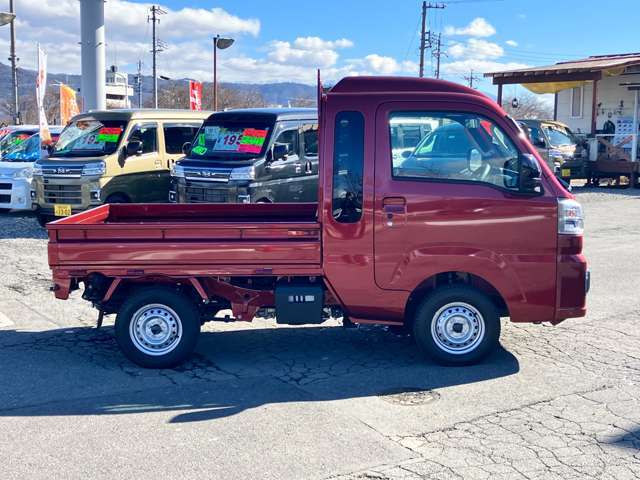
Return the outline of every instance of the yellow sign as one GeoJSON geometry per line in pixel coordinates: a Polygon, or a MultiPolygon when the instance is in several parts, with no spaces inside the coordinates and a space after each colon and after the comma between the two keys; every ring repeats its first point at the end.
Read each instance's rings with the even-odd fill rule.
{"type": "Polygon", "coordinates": [[[561,169],[561,175],[563,178],[570,177],[571,175],[571,170],[569,169],[561,169]]]}
{"type": "Polygon", "coordinates": [[[58,204],[54,205],[54,214],[55,216],[64,217],[72,215],[71,205],[65,204],[58,204]]]}

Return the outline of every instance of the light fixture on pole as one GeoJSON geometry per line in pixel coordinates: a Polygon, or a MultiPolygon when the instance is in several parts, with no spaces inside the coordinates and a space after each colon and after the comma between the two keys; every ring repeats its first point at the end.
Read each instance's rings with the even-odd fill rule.
{"type": "Polygon", "coordinates": [[[217,49],[221,49],[221,50],[229,48],[234,42],[234,39],[221,37],[217,35],[213,37],[213,104],[213,110],[217,112],[217,49]]]}
{"type": "Polygon", "coordinates": [[[12,75],[13,117],[13,122],[16,124],[20,124],[20,119],[18,97],[17,68],[17,57],[15,51],[16,40],[15,37],[15,20],[16,16],[14,12],[14,4],[13,0],[9,0],[9,12],[0,12],[0,26],[9,24],[11,29],[10,34],[10,54],[9,59],[11,62],[12,75]]]}

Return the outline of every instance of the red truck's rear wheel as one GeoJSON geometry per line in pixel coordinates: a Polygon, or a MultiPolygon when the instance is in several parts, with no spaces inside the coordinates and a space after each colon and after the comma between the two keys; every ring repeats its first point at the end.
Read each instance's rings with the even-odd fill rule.
{"type": "Polygon", "coordinates": [[[191,355],[195,347],[200,329],[200,322],[197,308],[188,297],[166,287],[149,287],[134,293],[122,306],[117,316],[115,325],[116,339],[122,351],[128,359],[146,368],[170,368],[182,363],[191,355]]]}
{"type": "Polygon", "coordinates": [[[417,311],[414,323],[414,334],[419,347],[437,362],[448,365],[466,365],[476,363],[497,348],[500,334],[500,319],[492,302],[486,295],[472,288],[463,285],[442,287],[435,290],[425,299],[417,311]]]}

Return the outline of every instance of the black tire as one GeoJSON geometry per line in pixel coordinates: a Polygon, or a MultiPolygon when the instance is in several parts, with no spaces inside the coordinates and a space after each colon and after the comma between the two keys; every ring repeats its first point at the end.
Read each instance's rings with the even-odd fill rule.
{"type": "Polygon", "coordinates": [[[464,285],[440,287],[429,294],[417,309],[413,326],[414,336],[419,347],[424,353],[437,362],[444,365],[469,365],[477,363],[496,350],[499,344],[500,328],[500,318],[494,305],[488,296],[470,287],[464,285]]]}
{"type": "Polygon", "coordinates": [[[124,194],[116,193],[108,196],[104,203],[108,204],[123,203],[130,203],[130,199],[124,194]]]}
{"type": "Polygon", "coordinates": [[[133,362],[145,368],[172,368],[182,363],[189,358],[195,349],[200,331],[200,316],[197,308],[193,301],[187,296],[167,287],[148,287],[138,291],[125,301],[117,315],[115,325],[116,340],[124,355],[133,362]],[[147,344],[145,352],[144,339],[146,329],[140,327],[156,321],[156,325],[150,326],[166,331],[173,331],[166,343],[173,349],[163,353],[161,344],[155,347],[147,344]],[[177,330],[181,333],[178,339],[177,330]],[[155,350],[155,353],[148,353],[155,350]]]}

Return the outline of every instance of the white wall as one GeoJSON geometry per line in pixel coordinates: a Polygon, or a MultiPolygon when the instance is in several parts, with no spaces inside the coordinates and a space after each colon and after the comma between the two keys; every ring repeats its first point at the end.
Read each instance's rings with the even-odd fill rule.
{"type": "MultiPolygon", "coordinates": [[[[605,77],[598,81],[596,103],[602,103],[597,110],[596,123],[596,129],[601,129],[606,121],[610,118],[614,123],[618,117],[633,117],[634,92],[630,91],[624,86],[620,86],[620,83],[629,82],[640,82],[640,74],[605,77]],[[621,110],[620,106],[621,99],[624,105],[621,110]]],[[[558,93],[558,101],[557,120],[567,124],[574,132],[590,133],[591,127],[593,82],[585,82],[583,89],[583,96],[582,115],[578,118],[571,117],[571,89],[565,90],[558,93]]]]}

